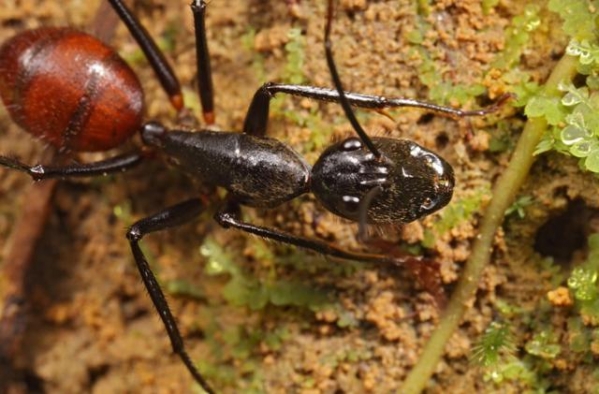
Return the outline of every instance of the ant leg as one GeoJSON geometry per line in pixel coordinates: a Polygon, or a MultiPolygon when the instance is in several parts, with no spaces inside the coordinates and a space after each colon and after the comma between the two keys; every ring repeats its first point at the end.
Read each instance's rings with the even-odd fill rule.
{"type": "Polygon", "coordinates": [[[30,166],[13,158],[5,156],[0,156],[0,165],[9,168],[26,173],[35,181],[39,181],[45,179],[56,178],[79,177],[94,177],[127,170],[139,164],[145,157],[143,153],[137,152],[125,154],[97,162],[80,164],[75,164],[60,166],[50,166],[40,165],[30,166]]]}
{"type": "MultiPolygon", "coordinates": [[[[413,99],[403,98],[388,98],[380,96],[348,92],[343,92],[351,105],[360,108],[379,110],[391,108],[407,107],[416,108],[420,108],[451,117],[456,118],[475,116],[484,116],[497,111],[507,100],[515,96],[511,93],[507,93],[500,96],[495,103],[483,108],[475,110],[462,110],[458,108],[443,106],[428,102],[413,99]]],[[[278,93],[283,93],[291,95],[315,99],[322,101],[337,103],[341,101],[338,91],[333,89],[307,86],[268,83],[260,87],[270,93],[271,97],[278,93]]]]}
{"type": "MultiPolygon", "coordinates": [[[[270,100],[278,93],[308,98],[326,102],[339,103],[341,99],[337,90],[327,88],[307,86],[280,84],[269,82],[261,86],[256,92],[248,109],[244,126],[244,132],[259,136],[264,136],[266,132],[270,100]]],[[[484,108],[473,110],[463,110],[456,108],[443,106],[427,102],[405,98],[388,98],[381,96],[345,92],[345,96],[352,106],[360,108],[376,110],[405,107],[420,108],[445,116],[457,119],[465,117],[478,116],[484,116],[496,112],[504,105],[506,101],[514,97],[510,92],[499,97],[496,102],[484,108]]]]}
{"type": "Polygon", "coordinates": [[[216,213],[214,218],[224,228],[232,227],[245,232],[279,242],[310,250],[331,257],[360,262],[399,266],[403,267],[411,273],[423,289],[433,296],[437,306],[441,307],[445,306],[445,296],[439,271],[439,264],[433,260],[422,256],[413,256],[399,250],[398,246],[384,241],[368,241],[368,244],[380,250],[384,250],[385,254],[364,253],[347,251],[325,242],[319,240],[300,237],[277,230],[254,225],[239,220],[239,204],[229,199],[222,210],[216,213]]]}
{"type": "Polygon", "coordinates": [[[254,95],[246,114],[244,121],[243,132],[252,135],[262,137],[266,135],[267,123],[268,123],[270,102],[274,96],[273,92],[269,91],[268,87],[273,85],[273,83],[266,83],[259,88],[254,95]]]}
{"type": "Polygon", "coordinates": [[[169,97],[171,103],[178,112],[182,110],[184,106],[180,83],[173,70],[167,61],[164,55],[148,32],[141,24],[139,20],[124,3],[122,0],[108,0],[115,11],[126,26],[144,53],[166,93],[169,97]]]}
{"type": "Polygon", "coordinates": [[[184,343],[174,317],[171,312],[165,297],[139,245],[139,241],[146,235],[150,233],[181,225],[194,219],[203,211],[203,205],[199,198],[186,201],[165,209],[151,216],[138,221],[128,230],[127,235],[136,264],[144,284],[169,336],[173,350],[181,359],[194,378],[207,393],[213,394],[214,390],[210,386],[194,365],[185,348],[184,343]]]}
{"type": "Polygon", "coordinates": [[[297,236],[274,229],[254,225],[243,221],[238,218],[239,214],[239,204],[229,199],[226,203],[223,209],[219,211],[215,214],[214,218],[222,227],[227,228],[233,227],[242,231],[279,242],[296,246],[302,248],[311,250],[324,255],[347,260],[353,260],[363,262],[401,265],[404,261],[400,258],[396,258],[384,255],[346,251],[330,244],[322,241],[297,236]]]}
{"type": "Polygon", "coordinates": [[[334,60],[330,37],[333,15],[333,2],[329,0],[325,30],[325,54],[335,89],[268,83],[259,88],[255,94],[247,113],[244,126],[244,132],[259,136],[264,136],[266,132],[270,99],[278,92],[283,92],[287,94],[340,103],[348,119],[364,144],[368,147],[375,157],[379,158],[381,155],[357,120],[351,107],[352,106],[374,109],[378,109],[398,107],[418,107],[454,117],[481,116],[497,110],[511,95],[509,94],[502,96],[495,105],[482,110],[466,111],[457,109],[409,99],[398,98],[394,99],[388,99],[378,96],[372,96],[353,93],[345,93],[334,60]]]}
{"type": "Polygon", "coordinates": [[[207,125],[212,125],[215,123],[213,86],[210,60],[206,35],[205,18],[206,2],[203,0],[192,0],[191,7],[194,19],[196,50],[196,59],[198,82],[198,90],[203,112],[204,119],[207,125]]]}

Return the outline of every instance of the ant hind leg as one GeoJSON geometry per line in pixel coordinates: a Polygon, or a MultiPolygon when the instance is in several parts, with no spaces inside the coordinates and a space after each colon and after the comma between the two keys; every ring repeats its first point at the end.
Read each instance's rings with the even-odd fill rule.
{"type": "Polygon", "coordinates": [[[196,198],[174,205],[146,218],[140,220],[133,224],[126,234],[139,272],[145,286],[170,338],[173,350],[181,359],[194,378],[208,394],[214,394],[213,390],[191,360],[184,346],[183,340],[174,317],[171,312],[169,306],[156,278],[151,269],[146,258],[139,245],[139,241],[146,235],[150,233],[181,225],[198,217],[204,208],[201,200],[196,198]]]}
{"type": "Polygon", "coordinates": [[[35,181],[54,178],[87,177],[94,177],[106,175],[112,173],[125,171],[136,166],[146,158],[142,152],[132,152],[97,162],[56,166],[37,165],[31,166],[11,157],[0,155],[0,166],[23,172],[29,175],[35,181]]]}

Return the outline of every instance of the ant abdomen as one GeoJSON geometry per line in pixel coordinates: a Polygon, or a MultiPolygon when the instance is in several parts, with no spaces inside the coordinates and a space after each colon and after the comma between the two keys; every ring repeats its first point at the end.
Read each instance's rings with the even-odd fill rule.
{"type": "Polygon", "coordinates": [[[13,120],[31,134],[63,151],[101,151],[111,149],[121,144],[140,129],[143,109],[143,92],[138,79],[132,70],[115,51],[90,35],[69,28],[41,28],[24,32],[12,38],[0,47],[0,95],[13,120]]]}

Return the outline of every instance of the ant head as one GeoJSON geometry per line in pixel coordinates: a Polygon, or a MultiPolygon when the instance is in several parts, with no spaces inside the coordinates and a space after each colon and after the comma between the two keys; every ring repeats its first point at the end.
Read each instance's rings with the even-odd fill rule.
{"type": "Polygon", "coordinates": [[[367,223],[411,222],[428,215],[445,206],[452,199],[454,180],[453,170],[447,162],[434,153],[411,141],[385,138],[372,138],[373,143],[382,154],[379,159],[357,138],[349,138],[328,148],[314,164],[311,183],[311,189],[319,201],[330,211],[342,217],[356,221],[365,216],[367,223]],[[368,212],[363,216],[363,209],[368,212]]]}

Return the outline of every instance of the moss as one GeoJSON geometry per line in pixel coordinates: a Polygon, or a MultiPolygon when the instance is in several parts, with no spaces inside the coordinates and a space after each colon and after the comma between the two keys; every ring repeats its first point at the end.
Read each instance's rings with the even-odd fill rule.
{"type": "Polygon", "coordinates": [[[306,83],[306,78],[303,71],[305,55],[304,53],[305,39],[300,28],[291,28],[288,33],[288,37],[289,41],[286,43],[285,48],[287,62],[284,68],[283,77],[283,81],[290,84],[301,85],[306,83]]]}
{"type": "Polygon", "coordinates": [[[538,154],[553,150],[578,158],[581,168],[590,172],[599,173],[599,114],[599,93],[596,82],[599,71],[599,42],[595,32],[595,21],[597,17],[597,9],[588,5],[586,1],[569,1],[555,0],[549,2],[549,8],[560,15],[563,19],[563,31],[570,36],[570,42],[566,50],[568,56],[573,56],[577,61],[576,67],[579,74],[584,77],[582,85],[575,85],[570,82],[561,83],[558,87],[562,94],[558,97],[548,97],[541,94],[536,94],[531,97],[526,107],[526,114],[531,117],[543,117],[551,127],[538,146],[535,153],[538,154]]]}
{"type": "Polygon", "coordinates": [[[516,349],[513,337],[509,325],[492,322],[473,348],[473,353],[470,360],[480,366],[487,367],[496,366],[502,358],[513,359],[516,349]]]}
{"type": "Polygon", "coordinates": [[[488,199],[490,193],[489,189],[483,188],[459,200],[455,200],[439,214],[440,218],[433,225],[432,229],[426,229],[422,243],[425,248],[432,248],[435,243],[435,237],[448,233],[452,229],[463,223],[471,221],[474,215],[481,212],[481,208],[484,201],[488,199]]]}
{"type": "MultiPolygon", "coordinates": [[[[274,269],[266,268],[269,273],[263,278],[245,273],[233,255],[229,254],[209,236],[204,242],[201,248],[203,256],[207,258],[206,273],[210,275],[217,275],[228,274],[230,278],[224,288],[223,293],[226,300],[236,306],[246,306],[253,310],[264,309],[267,305],[284,306],[294,306],[312,309],[325,305],[329,300],[327,292],[316,287],[293,280],[278,279],[274,269]]],[[[253,257],[264,266],[272,266],[273,255],[267,248],[252,248],[257,252],[253,257]]]]}
{"type": "Polygon", "coordinates": [[[516,16],[511,20],[510,24],[505,30],[506,37],[505,40],[505,46],[492,63],[493,68],[504,70],[513,70],[518,64],[525,50],[529,47],[531,39],[531,33],[539,27],[541,21],[539,15],[541,7],[535,4],[527,4],[521,14],[516,16]]]}
{"type": "Polygon", "coordinates": [[[514,215],[520,219],[524,219],[525,215],[525,208],[533,203],[533,197],[528,195],[524,195],[526,196],[521,196],[506,210],[505,215],[508,216],[514,215]]]}

